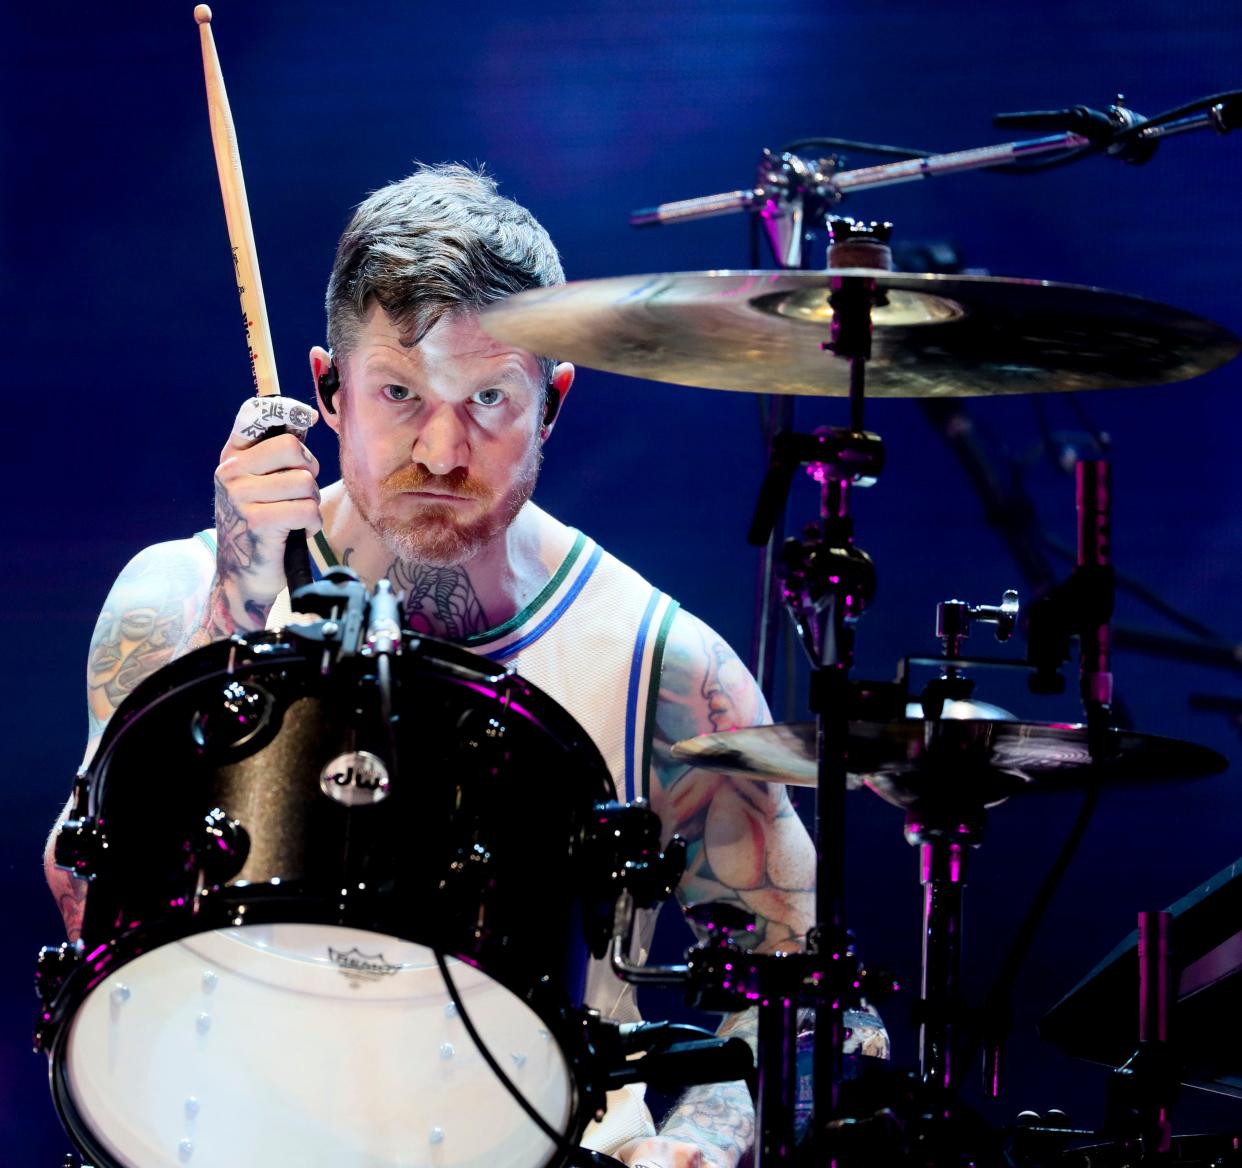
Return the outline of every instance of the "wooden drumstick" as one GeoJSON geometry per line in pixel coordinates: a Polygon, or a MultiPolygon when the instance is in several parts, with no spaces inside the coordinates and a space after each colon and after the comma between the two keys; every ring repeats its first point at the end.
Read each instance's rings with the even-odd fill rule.
{"type": "Polygon", "coordinates": [[[246,332],[255,391],[262,396],[279,394],[279,385],[235,129],[211,29],[212,12],[207,4],[198,4],[193,14],[199,26],[212,141],[235,268],[235,273],[246,332]]]}
{"type": "MultiPolygon", "coordinates": [[[[193,14],[199,26],[212,140],[246,332],[255,391],[260,396],[278,395],[280,390],[234,124],[210,26],[212,15],[207,4],[198,4],[193,14]]],[[[313,582],[305,531],[290,531],[284,550],[284,568],[290,594],[313,582]]],[[[283,426],[268,431],[268,437],[284,431],[283,426]]]]}

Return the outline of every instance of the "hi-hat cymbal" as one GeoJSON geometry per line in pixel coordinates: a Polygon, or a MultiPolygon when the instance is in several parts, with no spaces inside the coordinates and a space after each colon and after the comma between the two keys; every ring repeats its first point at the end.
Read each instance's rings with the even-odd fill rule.
{"type": "MultiPolygon", "coordinates": [[[[1211,749],[1179,740],[1125,731],[1111,731],[1104,756],[1092,758],[1086,726],[948,715],[937,723],[914,717],[888,723],[855,721],[849,725],[849,786],[869,788],[893,805],[906,808],[938,800],[988,807],[1026,791],[1071,789],[1097,784],[1133,784],[1205,777],[1223,771],[1228,760],[1211,749]]],[[[700,736],[673,744],[672,756],[682,762],[742,778],[816,786],[815,723],[792,723],[756,727],[700,736]]]]}
{"type": "Polygon", "coordinates": [[[873,278],[887,301],[873,309],[873,354],[867,368],[867,393],[879,397],[963,396],[1130,387],[1180,381],[1214,369],[1238,354],[1242,344],[1230,331],[1208,320],[1149,300],[1088,287],[1032,280],[844,269],[833,271],[717,271],[606,278],[527,290],[485,309],[482,327],[494,337],[540,354],[616,373],[677,384],[766,393],[832,396],[848,395],[848,364],[820,348],[829,338],[832,310],[828,302],[833,278],[851,276],[873,278]]]}

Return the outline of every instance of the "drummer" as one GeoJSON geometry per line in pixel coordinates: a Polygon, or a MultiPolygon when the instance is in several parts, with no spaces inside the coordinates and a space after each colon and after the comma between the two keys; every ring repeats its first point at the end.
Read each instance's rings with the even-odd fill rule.
{"type": "MultiPolygon", "coordinates": [[[[378,190],[360,205],[340,240],[326,293],[328,346],[309,351],[319,414],[338,438],[342,479],[319,490],[319,464],[297,433],[259,441],[246,409],[222,451],[215,477],[215,528],[140,551],[120,574],[102,607],[88,660],[89,761],[111,714],[140,681],[174,658],[210,641],[285,623],[290,611],[281,558],[289,531],[306,530],[318,565],[346,564],[370,586],[386,577],[403,596],[410,626],[513,666],[568,710],[593,737],[625,799],[647,794],[667,837],[678,832],[689,845],[681,902],[732,901],[755,915],[754,945],[764,951],[800,948],[813,918],[814,849],[782,786],[736,780],[674,762],[668,747],[679,739],[770,721],[763,694],[722,638],[584,535],[563,524],[531,501],[543,453],[574,382],[574,368],[492,340],[479,325],[480,309],[523,289],[564,282],[561,264],[548,234],[527,210],[500,196],[491,178],[462,166],[436,166],[378,190]]],[[[735,1164],[751,1144],[755,1117],[743,1083],[692,1087],[656,1132],[636,1093],[616,1103],[587,1143],[628,1163],[670,1168],[735,1164]]],[[[631,990],[597,962],[591,974],[587,1003],[624,1022],[638,1018],[631,990]]],[[[49,846],[46,870],[72,940],[80,931],[87,886],[53,865],[49,846]]],[[[877,1018],[852,1015],[855,1045],[884,1054],[888,1041],[877,1018]]],[[[726,1017],[720,1032],[755,1038],[754,1011],[726,1017]]]]}

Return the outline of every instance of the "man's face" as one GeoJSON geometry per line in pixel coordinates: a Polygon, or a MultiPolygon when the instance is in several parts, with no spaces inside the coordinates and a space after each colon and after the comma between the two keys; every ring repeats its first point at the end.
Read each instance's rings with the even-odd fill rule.
{"type": "Polygon", "coordinates": [[[442,318],[417,345],[407,346],[384,311],[374,306],[363,325],[342,369],[343,388],[339,398],[342,477],[351,500],[391,553],[402,561],[444,566],[463,564],[510,525],[534,489],[540,460],[540,426],[544,387],[536,357],[492,339],[480,329],[477,314],[465,312],[442,318]]]}

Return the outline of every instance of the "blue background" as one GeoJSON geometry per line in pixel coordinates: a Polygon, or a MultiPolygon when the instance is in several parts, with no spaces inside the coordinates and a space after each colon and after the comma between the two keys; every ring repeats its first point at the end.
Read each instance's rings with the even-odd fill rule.
{"type": "MultiPolygon", "coordinates": [[[[309,394],[305,350],[323,337],[321,298],[333,246],[352,204],[420,160],[485,160],[508,194],[533,208],[560,246],[570,278],[745,265],[748,239],[741,217],[639,233],[625,224],[631,208],[749,184],[759,149],[815,132],[943,150],[1003,140],[989,120],[1003,110],[1106,104],[1120,90],[1145,114],[1242,83],[1242,18],[1234,1],[1188,5],[1167,0],[1027,5],[901,0],[853,6],[805,0],[523,4],[219,3],[214,26],[238,129],[284,392],[309,394]]],[[[139,547],[210,524],[210,473],[249,378],[209,137],[192,4],[147,1],[106,9],[52,2],[10,10],[0,82],[7,472],[3,586],[5,796],[0,851],[7,907],[0,977],[0,1163],[53,1166],[67,1148],[28,1042],[33,956],[61,930],[39,866],[43,837],[70,785],[84,736],[83,661],[95,616],[112,578],[139,547]]],[[[1166,301],[1242,331],[1242,139],[1200,134],[1168,142],[1144,169],[1096,159],[1040,176],[971,175],[858,195],[846,212],[896,221],[899,240],[952,240],[967,264],[992,272],[1092,284],[1166,301]]],[[[763,465],[756,406],[751,396],[651,385],[584,371],[553,439],[538,497],[715,625],[745,656],[750,642],[755,560],[743,537],[763,465]]],[[[1104,1073],[1045,1048],[1032,1035],[1036,1018],[1132,926],[1137,909],[1162,907],[1242,853],[1234,772],[1196,784],[1107,794],[1020,982],[1009,1092],[990,1117],[1060,1105],[1085,1122],[1098,1118],[1104,1073]]],[[[1242,537],[1236,445],[1242,366],[1235,364],[1187,385],[1086,395],[1079,402],[1113,439],[1115,563],[1234,642],[1242,640],[1236,592],[1242,537]]],[[[888,442],[889,471],[859,502],[860,542],[878,561],[881,590],[860,631],[860,674],[885,677],[902,654],[932,651],[934,603],[952,595],[988,602],[1022,581],[957,465],[912,401],[874,403],[867,420],[888,442]]],[[[979,998],[1079,803],[1059,796],[1007,805],[994,813],[967,890],[968,991],[979,998]]],[[[862,795],[850,803],[849,914],[869,958],[916,982],[919,895],[898,812],[862,795]]],[[[1192,690],[1238,695],[1238,676],[1119,652],[1114,669],[1137,726],[1237,753],[1238,736],[1222,717],[1188,710],[1192,690]]],[[[1032,400],[972,402],[993,449],[1013,457],[1050,533],[1073,542],[1073,483],[1043,454],[1032,400]]],[[[1180,1128],[1242,1126],[1237,1105],[1194,1095],[1184,1102],[1180,1128]]],[[[1004,685],[980,692],[1033,718],[1073,715],[1072,704],[1038,701],[1004,685]]],[[[901,1062],[915,1061],[908,994],[885,1006],[901,1062]]],[[[801,402],[801,427],[844,421],[839,402],[801,402]]],[[[1159,618],[1123,596],[1120,622],[1169,631],[1159,618]]],[[[1082,429],[1066,400],[1044,400],[1053,430],[1082,429]]],[[[327,466],[331,444],[324,432],[313,443],[327,466]]]]}

